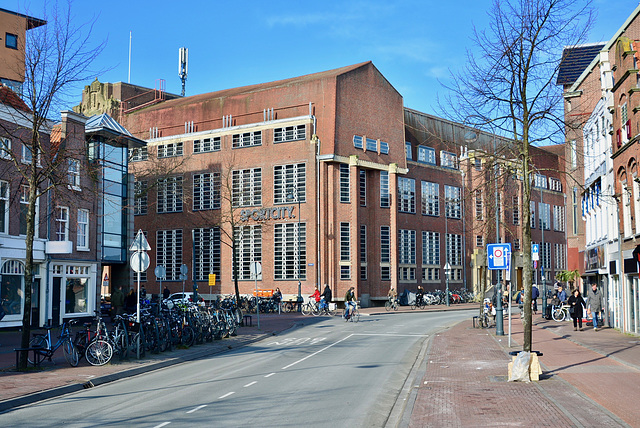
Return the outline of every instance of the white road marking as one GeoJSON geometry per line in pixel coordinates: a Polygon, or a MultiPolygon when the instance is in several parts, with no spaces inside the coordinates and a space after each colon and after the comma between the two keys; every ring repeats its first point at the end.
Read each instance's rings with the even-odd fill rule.
{"type": "Polygon", "coordinates": [[[208,405],[201,405],[191,410],[186,412],[188,414],[190,414],[196,412],[196,411],[201,409],[207,406],[208,405]]]}
{"type": "Polygon", "coordinates": [[[281,369],[284,370],[297,364],[322,352],[327,349],[328,349],[333,346],[340,343],[345,340],[346,340],[352,336],[354,335],[350,333],[350,335],[340,340],[329,345],[324,348],[313,353],[305,357],[286,366],[281,369]]]}
{"type": "Polygon", "coordinates": [[[270,377],[276,374],[277,373],[273,372],[269,374],[264,376],[266,378],[270,377]]]}
{"type": "Polygon", "coordinates": [[[253,385],[257,383],[257,381],[252,381],[254,382],[250,382],[249,384],[244,385],[245,388],[253,385]]]}
{"type": "Polygon", "coordinates": [[[158,425],[157,425],[153,428],[160,428],[165,426],[171,423],[172,422],[165,422],[163,423],[162,423],[158,425]]]}
{"type": "Polygon", "coordinates": [[[223,399],[235,393],[236,392],[230,392],[224,395],[219,397],[219,399],[223,399]]]}
{"type": "Polygon", "coordinates": [[[365,336],[381,336],[402,337],[427,337],[430,335],[426,334],[408,334],[386,333],[355,333],[352,335],[365,336]]]}

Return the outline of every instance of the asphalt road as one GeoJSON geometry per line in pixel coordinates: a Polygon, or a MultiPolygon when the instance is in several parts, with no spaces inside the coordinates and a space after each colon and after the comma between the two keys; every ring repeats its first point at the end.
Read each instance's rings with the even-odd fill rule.
{"type": "Polygon", "coordinates": [[[295,427],[350,426],[377,427],[385,425],[396,401],[406,399],[402,388],[425,342],[440,329],[469,316],[469,311],[432,313],[421,312],[363,316],[359,323],[345,322],[339,317],[319,319],[317,323],[292,330],[222,355],[181,364],[14,410],[0,416],[0,426],[52,426],[87,427],[144,426],[148,427],[179,426],[222,426],[295,427]]]}

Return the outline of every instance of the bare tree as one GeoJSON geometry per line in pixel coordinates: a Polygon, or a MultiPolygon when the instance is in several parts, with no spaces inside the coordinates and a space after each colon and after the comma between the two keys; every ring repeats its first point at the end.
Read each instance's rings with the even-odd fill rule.
{"type": "MultiPolygon", "coordinates": [[[[38,198],[57,186],[67,183],[65,174],[67,158],[64,153],[64,143],[51,145],[49,137],[52,127],[51,119],[61,111],[68,100],[69,92],[75,90],[75,85],[91,77],[90,65],[103,49],[104,43],[95,44],[91,39],[93,22],[77,26],[72,20],[71,2],[66,2],[61,5],[55,2],[49,10],[42,11],[42,18],[47,24],[26,32],[24,81],[22,98],[27,109],[13,109],[14,118],[10,121],[19,126],[2,130],[23,148],[22,154],[12,150],[8,151],[14,170],[21,179],[26,191],[22,197],[26,202],[26,236],[25,287],[21,347],[28,347],[30,338],[32,289],[34,270],[33,254],[36,220],[36,206],[38,198]]],[[[27,368],[27,354],[22,352],[18,369],[27,368]]]]}
{"type": "Polygon", "coordinates": [[[445,101],[444,109],[455,113],[456,120],[511,138],[514,144],[510,147],[498,147],[494,156],[517,160],[518,175],[522,178],[523,195],[522,206],[522,243],[524,259],[525,314],[524,321],[524,350],[531,351],[532,314],[531,309],[532,273],[530,213],[532,160],[529,147],[556,139],[564,141],[562,134],[565,126],[562,113],[563,103],[561,90],[556,86],[557,73],[562,59],[562,48],[583,42],[593,20],[593,14],[590,1],[556,0],[495,0],[488,14],[490,23],[487,30],[479,31],[475,29],[472,38],[474,49],[468,53],[468,61],[463,71],[453,74],[453,83],[447,87],[453,93],[445,101]]]}

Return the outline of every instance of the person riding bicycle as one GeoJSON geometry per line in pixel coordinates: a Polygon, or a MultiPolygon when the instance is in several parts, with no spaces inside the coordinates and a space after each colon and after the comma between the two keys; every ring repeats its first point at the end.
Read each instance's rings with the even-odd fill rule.
{"type": "Polygon", "coordinates": [[[388,294],[389,301],[392,305],[393,304],[396,302],[397,298],[397,293],[393,286],[392,286],[389,291],[388,294]]]}
{"type": "Polygon", "coordinates": [[[314,293],[310,296],[309,297],[314,299],[316,303],[316,306],[318,306],[321,298],[321,295],[318,289],[318,286],[315,286],[315,288],[314,293]]]}
{"type": "Polygon", "coordinates": [[[418,285],[416,295],[416,303],[418,306],[422,305],[424,296],[424,290],[422,286],[420,285],[418,285]]]}
{"type": "Polygon", "coordinates": [[[558,288],[557,296],[562,304],[566,304],[567,302],[567,296],[566,292],[563,288],[562,285],[559,285],[558,288]]]}
{"type": "Polygon", "coordinates": [[[326,283],[322,294],[322,298],[320,308],[321,310],[326,309],[328,309],[328,306],[332,299],[332,293],[330,287],[326,283]]]}
{"type": "Polygon", "coordinates": [[[345,310],[346,308],[345,317],[348,320],[352,313],[356,308],[357,303],[355,294],[354,289],[354,287],[350,287],[348,291],[346,292],[345,297],[345,310]]]}

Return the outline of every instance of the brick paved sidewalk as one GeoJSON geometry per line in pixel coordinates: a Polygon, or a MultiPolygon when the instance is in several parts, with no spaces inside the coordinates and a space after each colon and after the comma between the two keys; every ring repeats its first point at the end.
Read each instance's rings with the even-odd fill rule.
{"type": "Polygon", "coordinates": [[[569,323],[560,324],[535,317],[533,333],[534,349],[544,353],[540,360],[544,371],[541,382],[523,383],[507,382],[508,350],[521,350],[522,328],[519,318],[512,320],[512,348],[508,349],[508,337],[494,337],[495,330],[472,329],[470,320],[461,323],[431,338],[427,356],[415,386],[417,390],[408,426],[416,427],[535,426],[587,427],[596,426],[640,426],[640,417],[635,400],[639,395],[640,373],[637,368],[638,345],[628,346],[629,338],[612,330],[575,332],[569,323]],[[615,351],[631,363],[594,351],[599,347],[615,351]],[[579,339],[588,343],[584,345],[577,343],[579,339]]]}

